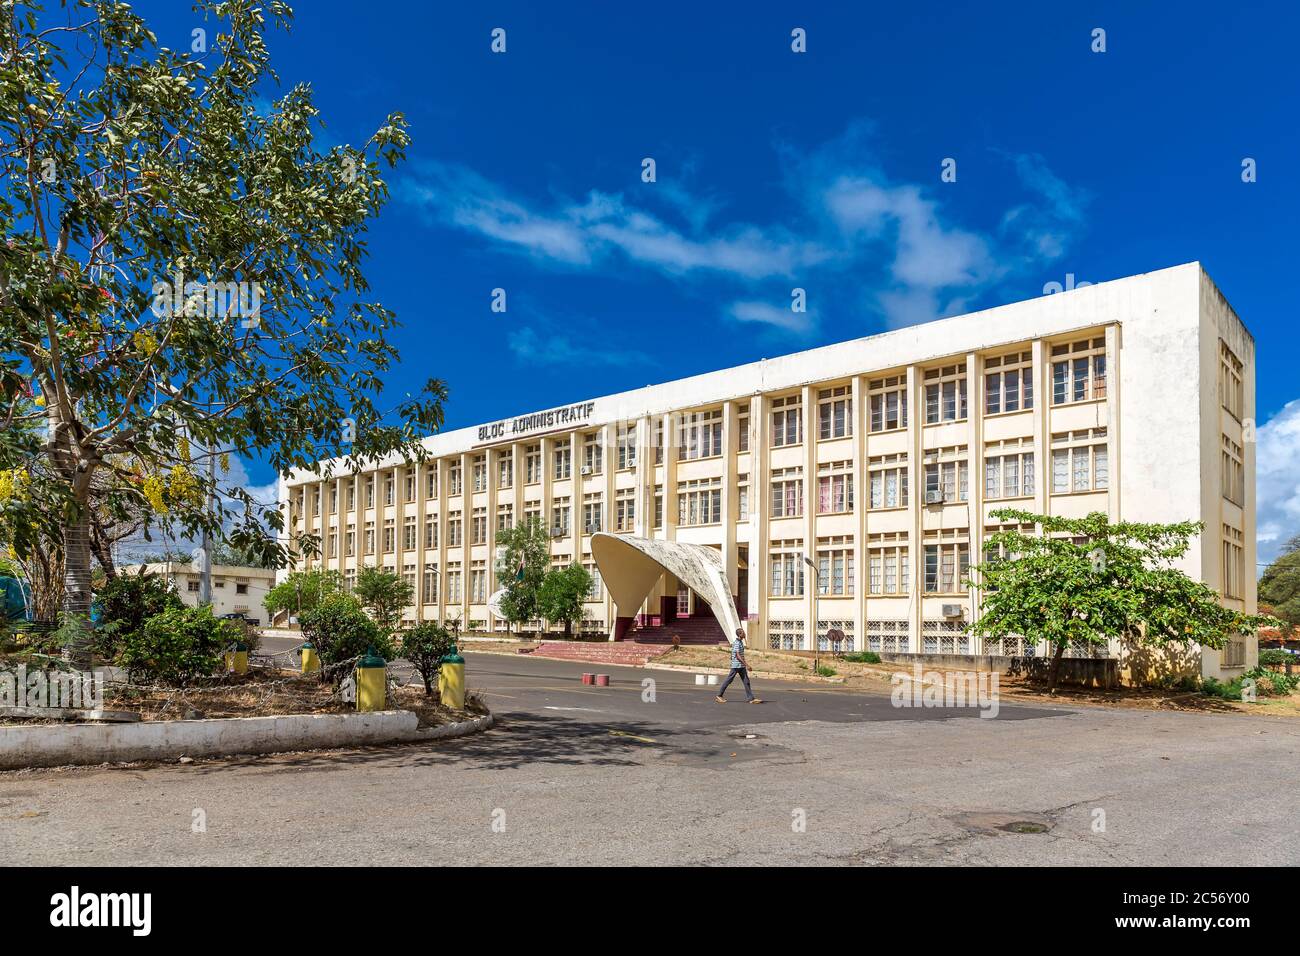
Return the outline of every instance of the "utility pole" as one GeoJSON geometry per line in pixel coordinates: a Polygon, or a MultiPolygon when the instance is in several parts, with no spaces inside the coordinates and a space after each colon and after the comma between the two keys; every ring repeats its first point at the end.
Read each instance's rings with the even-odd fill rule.
{"type": "MultiPolygon", "coordinates": [[[[201,545],[200,592],[200,605],[212,605],[212,539],[206,521],[202,529],[201,545]]],[[[207,458],[207,464],[210,487],[214,487],[215,477],[214,457],[210,446],[205,442],[204,447],[207,458]]],[[[210,496],[207,503],[210,509],[213,502],[210,496]]]]}
{"type": "Polygon", "coordinates": [[[818,625],[819,615],[820,581],[819,568],[811,556],[803,555],[803,561],[812,570],[813,592],[813,625],[814,675],[818,674],[819,666],[819,634],[818,625]]]}

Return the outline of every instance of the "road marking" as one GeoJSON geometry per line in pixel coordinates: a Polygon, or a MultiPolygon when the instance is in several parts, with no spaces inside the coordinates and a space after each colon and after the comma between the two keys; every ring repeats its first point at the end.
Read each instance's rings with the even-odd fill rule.
{"type": "Polygon", "coordinates": [[[552,706],[548,705],[543,708],[545,709],[559,711],[576,711],[596,713],[601,713],[601,710],[592,708],[574,707],[570,707],[552,706]]]}

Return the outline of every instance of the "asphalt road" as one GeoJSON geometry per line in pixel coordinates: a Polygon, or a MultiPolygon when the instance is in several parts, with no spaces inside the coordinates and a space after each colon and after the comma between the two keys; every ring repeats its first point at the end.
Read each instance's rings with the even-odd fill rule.
{"type": "Polygon", "coordinates": [[[1003,705],[995,719],[980,719],[977,710],[894,708],[888,696],[804,684],[755,681],[765,704],[749,706],[735,684],[722,706],[687,673],[610,666],[611,688],[582,687],[577,677],[588,665],[531,658],[467,653],[470,688],[481,692],[500,720],[494,731],[444,743],[150,766],[0,773],[0,858],[9,863],[224,864],[876,864],[1300,864],[1300,816],[1293,803],[1300,726],[1284,719],[1030,705],[1003,705]],[[653,679],[653,701],[641,682],[653,679]]]}

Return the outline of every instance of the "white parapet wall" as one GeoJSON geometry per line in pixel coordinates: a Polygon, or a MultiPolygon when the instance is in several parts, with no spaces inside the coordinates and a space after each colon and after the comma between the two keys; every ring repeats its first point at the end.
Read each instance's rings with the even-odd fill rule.
{"type": "Polygon", "coordinates": [[[450,736],[449,731],[467,724],[422,731],[418,728],[418,717],[411,711],[394,710],[353,714],[323,714],[143,722],[124,724],[93,724],[9,726],[0,728],[0,769],[158,760],[239,754],[257,754],[381,744],[450,736]]]}

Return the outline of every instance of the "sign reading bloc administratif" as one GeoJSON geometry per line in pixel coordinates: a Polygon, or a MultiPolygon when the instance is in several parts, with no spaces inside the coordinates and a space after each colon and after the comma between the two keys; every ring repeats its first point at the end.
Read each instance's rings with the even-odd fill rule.
{"type": "Polygon", "coordinates": [[[479,427],[477,437],[479,442],[492,442],[519,438],[556,429],[571,427],[577,424],[590,421],[595,402],[588,402],[563,406],[540,412],[500,421],[479,427]]]}

